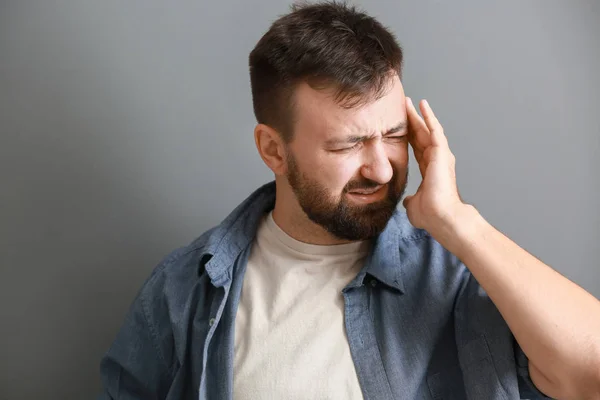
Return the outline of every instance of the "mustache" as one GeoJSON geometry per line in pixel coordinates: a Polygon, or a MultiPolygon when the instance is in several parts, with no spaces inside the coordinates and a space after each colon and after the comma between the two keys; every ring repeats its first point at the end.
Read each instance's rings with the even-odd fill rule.
{"type": "Polygon", "coordinates": [[[394,170],[391,179],[386,184],[381,184],[377,182],[367,178],[356,180],[351,181],[347,183],[343,190],[346,193],[351,191],[360,190],[366,190],[373,189],[377,188],[381,186],[390,185],[390,189],[393,189],[396,185],[401,174],[404,174],[404,178],[406,183],[408,180],[409,172],[409,168],[407,167],[404,172],[394,170]]]}
{"type": "Polygon", "coordinates": [[[348,192],[358,190],[367,190],[376,188],[383,185],[381,185],[381,184],[369,179],[363,179],[365,180],[356,181],[352,181],[347,184],[344,190],[346,192],[348,192]]]}

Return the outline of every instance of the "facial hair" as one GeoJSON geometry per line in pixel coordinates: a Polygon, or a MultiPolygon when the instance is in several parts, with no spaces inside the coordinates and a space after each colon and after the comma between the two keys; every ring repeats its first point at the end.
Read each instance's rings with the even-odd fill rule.
{"type": "Polygon", "coordinates": [[[296,161],[291,152],[288,152],[288,166],[287,178],[302,209],[309,219],[322,227],[338,239],[353,241],[370,239],[382,232],[392,216],[406,188],[408,173],[408,168],[402,172],[394,170],[392,178],[388,183],[387,197],[379,201],[362,205],[352,204],[346,197],[347,192],[363,189],[371,189],[381,185],[376,182],[365,178],[348,182],[338,199],[331,195],[327,187],[304,173],[300,170],[296,161]]]}

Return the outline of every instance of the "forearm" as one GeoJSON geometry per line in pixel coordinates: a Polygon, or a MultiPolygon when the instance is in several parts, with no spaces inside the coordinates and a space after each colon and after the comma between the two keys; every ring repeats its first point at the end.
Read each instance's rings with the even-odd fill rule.
{"type": "Polygon", "coordinates": [[[433,235],[445,247],[462,260],[490,297],[503,316],[516,339],[534,367],[562,393],[586,395],[594,390],[600,392],[600,302],[580,287],[532,256],[486,222],[472,206],[465,206],[439,226],[433,235]]]}

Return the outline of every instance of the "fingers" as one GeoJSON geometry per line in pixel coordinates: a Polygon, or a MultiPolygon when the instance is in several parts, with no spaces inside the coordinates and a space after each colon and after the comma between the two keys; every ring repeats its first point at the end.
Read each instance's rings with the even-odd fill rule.
{"type": "Polygon", "coordinates": [[[447,139],[444,133],[443,128],[426,100],[422,100],[419,105],[423,118],[419,115],[410,98],[406,96],[406,104],[409,127],[409,142],[412,147],[422,176],[424,177],[427,167],[434,158],[449,159],[451,164],[454,164],[454,156],[449,148],[447,139]]]}
{"type": "Polygon", "coordinates": [[[429,131],[426,124],[418,113],[410,97],[406,97],[406,104],[409,129],[409,139],[413,148],[416,153],[422,153],[431,143],[429,131]]]}
{"type": "Polygon", "coordinates": [[[420,102],[420,106],[421,112],[423,116],[424,121],[430,133],[431,143],[435,146],[440,146],[447,147],[448,145],[447,139],[444,133],[443,128],[434,113],[426,99],[420,102]]]}

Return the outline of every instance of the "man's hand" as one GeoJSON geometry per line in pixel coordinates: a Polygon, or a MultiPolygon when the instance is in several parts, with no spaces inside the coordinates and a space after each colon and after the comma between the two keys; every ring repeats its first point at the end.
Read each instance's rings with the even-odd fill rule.
{"type": "Polygon", "coordinates": [[[415,195],[405,197],[404,203],[410,222],[416,227],[424,229],[432,233],[443,225],[451,224],[456,218],[457,214],[464,206],[458,193],[455,172],[455,158],[449,148],[443,129],[426,100],[421,101],[420,106],[423,119],[417,112],[410,98],[406,97],[406,104],[408,119],[408,136],[422,176],[422,181],[415,195]]]}
{"type": "Polygon", "coordinates": [[[463,203],[458,193],[455,174],[455,162],[440,124],[425,100],[419,104],[424,119],[420,117],[411,101],[407,97],[408,134],[423,180],[416,193],[406,198],[404,202],[410,222],[415,226],[426,230],[441,244],[463,262],[486,292],[499,310],[529,361],[530,378],[540,391],[553,398],[578,399],[600,399],[600,306],[600,302],[587,292],[524,250],[488,223],[473,206],[463,203]]]}

